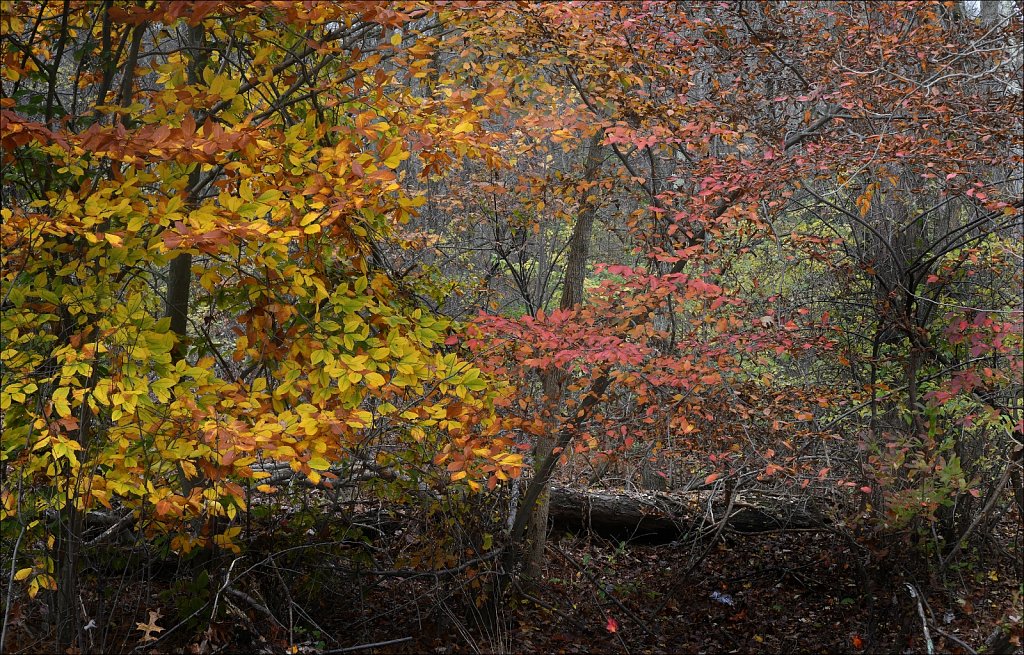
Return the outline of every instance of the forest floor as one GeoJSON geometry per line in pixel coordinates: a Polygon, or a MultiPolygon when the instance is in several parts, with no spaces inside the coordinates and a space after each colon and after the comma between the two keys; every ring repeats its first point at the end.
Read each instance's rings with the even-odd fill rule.
{"type": "MultiPolygon", "coordinates": [[[[454,618],[422,632],[413,621],[392,623],[376,640],[407,634],[417,635],[412,641],[375,652],[633,653],[928,653],[917,601],[911,597],[908,583],[919,593],[935,653],[969,653],[982,647],[998,626],[1013,622],[1020,632],[1022,560],[1007,552],[982,566],[966,566],[949,577],[945,586],[914,579],[898,560],[897,552],[875,553],[876,565],[860,572],[855,561],[866,557],[834,534],[804,532],[726,537],[694,567],[690,550],[676,545],[628,545],[567,536],[551,546],[544,582],[517,593],[517,604],[505,615],[506,625],[497,631],[453,627],[454,618]],[[873,585],[873,602],[863,586],[865,572],[873,585]]],[[[1018,634],[1010,652],[1021,652],[1021,638],[1018,634]]]]}
{"type": "MultiPolygon", "coordinates": [[[[524,602],[517,624],[515,651],[548,652],[697,653],[905,653],[927,652],[918,606],[906,585],[920,591],[936,653],[968,652],[955,639],[978,649],[1008,612],[1020,617],[1021,563],[1005,556],[999,564],[955,575],[956,582],[945,587],[915,579],[898,563],[877,565],[860,572],[855,562],[866,554],[853,551],[850,544],[830,533],[807,533],[748,535],[727,538],[709,551],[705,559],[691,570],[690,552],[673,546],[634,546],[623,549],[576,540],[558,544],[548,572],[548,584],[536,596],[590,629],[580,631],[563,621],[550,609],[524,602]],[[865,572],[874,587],[872,602],[863,582],[865,572]]],[[[877,559],[898,557],[890,551],[877,559]]]]}
{"type": "MultiPolygon", "coordinates": [[[[332,559],[340,552],[308,549],[315,536],[284,545],[273,539],[253,541],[244,557],[226,555],[203,565],[215,573],[197,575],[151,562],[148,575],[93,571],[83,579],[83,606],[105,607],[110,619],[88,635],[98,641],[92,651],[203,655],[221,653],[651,653],[926,653],[929,637],[936,653],[984,652],[983,645],[997,627],[1013,625],[1017,633],[1009,652],[1021,652],[1022,520],[1013,509],[1002,518],[994,541],[953,567],[942,583],[908,564],[909,542],[871,550],[827,531],[726,535],[710,548],[611,542],[592,536],[553,535],[543,579],[527,588],[515,588],[495,627],[474,619],[475,605],[465,600],[481,593],[466,581],[470,568],[448,578],[402,571],[370,571],[385,548],[416,548],[414,536],[400,532],[367,548],[377,553],[355,577],[351,574],[358,557],[332,559]]],[[[46,615],[41,603],[22,600],[14,602],[6,653],[54,652],[39,627],[46,615]]]]}

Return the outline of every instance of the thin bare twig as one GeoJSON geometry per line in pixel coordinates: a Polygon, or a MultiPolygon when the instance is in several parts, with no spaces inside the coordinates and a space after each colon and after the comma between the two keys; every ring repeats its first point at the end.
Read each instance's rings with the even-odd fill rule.
{"type": "Polygon", "coordinates": [[[580,572],[598,589],[604,592],[609,599],[625,614],[635,622],[650,636],[657,639],[661,636],[654,631],[635,613],[626,606],[617,598],[612,594],[607,592],[597,579],[581,564],[570,555],[564,552],[558,547],[554,545],[549,545],[549,549],[558,554],[568,563],[580,572]]]}
{"type": "Polygon", "coordinates": [[[406,637],[384,641],[358,645],[344,648],[321,651],[321,655],[334,655],[387,646],[394,645],[411,641],[414,639],[410,636],[406,637]]]}
{"type": "Polygon", "coordinates": [[[982,521],[984,521],[990,513],[1001,495],[1008,481],[1015,466],[1015,461],[1011,459],[991,494],[989,499],[985,506],[971,524],[957,540],[953,545],[950,551],[942,560],[940,566],[940,573],[944,573],[955,554],[959,552],[965,542],[982,521]]]}
{"type": "Polygon", "coordinates": [[[555,606],[550,604],[539,598],[532,595],[523,589],[519,582],[515,580],[514,585],[518,594],[523,598],[540,606],[556,614],[563,620],[572,625],[578,630],[585,632],[588,628],[578,621],[555,606]]]}
{"type": "Polygon", "coordinates": [[[281,622],[266,605],[260,602],[252,596],[237,589],[229,588],[224,593],[243,601],[255,610],[268,617],[276,624],[282,625],[281,622]]]}
{"type": "Polygon", "coordinates": [[[916,601],[918,613],[922,623],[923,632],[925,637],[927,651],[928,655],[934,655],[934,644],[932,640],[927,620],[922,603],[920,594],[914,586],[906,582],[905,584],[911,597],[916,601]]]}
{"type": "Polygon", "coordinates": [[[14,544],[12,556],[12,562],[8,579],[6,598],[2,631],[0,631],[0,652],[4,652],[4,646],[6,639],[7,630],[9,623],[9,616],[13,600],[13,585],[16,572],[18,550],[22,539],[25,533],[25,528],[23,525],[14,544]]]}
{"type": "Polygon", "coordinates": [[[944,637],[956,643],[970,655],[978,655],[976,650],[966,643],[957,637],[937,627],[936,626],[935,631],[944,637]]]}
{"type": "Polygon", "coordinates": [[[112,525],[98,536],[86,543],[86,547],[90,548],[105,542],[124,529],[133,524],[135,519],[134,512],[129,512],[119,519],[112,525]]]}

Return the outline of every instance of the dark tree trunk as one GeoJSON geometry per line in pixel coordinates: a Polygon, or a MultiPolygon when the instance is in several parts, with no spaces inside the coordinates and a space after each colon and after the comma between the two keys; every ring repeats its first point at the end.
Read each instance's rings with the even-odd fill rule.
{"type": "MultiPolygon", "coordinates": [[[[535,506],[523,505],[519,511],[530,513],[526,540],[529,546],[526,556],[525,573],[527,578],[536,578],[540,576],[544,560],[549,506],[548,480],[541,472],[546,461],[553,456],[553,450],[558,439],[554,436],[545,435],[538,438],[534,451],[534,466],[535,476],[531,484],[540,486],[535,506]]],[[[564,310],[573,309],[582,302],[587,263],[593,223],[597,209],[596,203],[587,196],[583,201],[570,239],[568,257],[563,278],[562,291],[559,307],[564,310]]],[[[562,393],[566,377],[563,371],[552,369],[541,373],[549,426],[553,431],[556,426],[556,418],[561,412],[562,393]]],[[[592,182],[596,176],[601,163],[601,148],[600,143],[603,133],[599,130],[591,139],[584,171],[583,181],[592,182]]]]}
{"type": "MultiPolygon", "coordinates": [[[[166,306],[165,313],[170,319],[170,328],[177,340],[173,353],[175,360],[184,358],[187,352],[187,330],[190,299],[189,298],[192,279],[192,255],[188,253],[180,253],[170,262],[165,302],[166,306]]],[[[202,72],[206,64],[206,54],[203,50],[205,35],[204,29],[201,25],[187,28],[186,45],[191,58],[188,68],[188,81],[194,85],[202,79],[202,72]]],[[[200,173],[201,168],[197,165],[189,180],[189,206],[193,205],[199,197],[202,177],[200,173]]]]}

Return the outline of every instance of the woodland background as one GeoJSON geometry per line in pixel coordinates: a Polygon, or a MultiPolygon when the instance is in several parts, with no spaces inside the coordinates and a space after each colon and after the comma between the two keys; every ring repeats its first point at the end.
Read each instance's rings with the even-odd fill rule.
{"type": "Polygon", "coordinates": [[[1024,261],[1021,2],[388,2],[5,0],[0,1],[2,488],[3,652],[295,653],[388,652],[1020,652],[1024,431],[1022,332],[1024,261]]]}

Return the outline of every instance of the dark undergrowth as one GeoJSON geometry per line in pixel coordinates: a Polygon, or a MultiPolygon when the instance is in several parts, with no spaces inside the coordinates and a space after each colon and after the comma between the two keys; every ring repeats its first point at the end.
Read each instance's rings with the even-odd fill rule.
{"type": "MultiPolygon", "coordinates": [[[[557,534],[550,544],[544,578],[527,584],[508,585],[496,614],[485,616],[500,544],[495,537],[470,538],[448,520],[433,524],[378,507],[376,512],[311,520],[312,512],[272,512],[251,523],[245,552],[198,552],[181,559],[153,548],[118,542],[92,557],[82,579],[82,647],[69,652],[122,653],[441,653],[518,652],[725,653],[730,652],[927,653],[929,639],[935,653],[990,652],[1000,628],[1009,631],[997,646],[1004,652],[1019,652],[1021,623],[1021,517],[1011,509],[987,539],[976,544],[940,579],[920,544],[905,536],[853,537],[836,531],[776,532],[753,535],[723,534],[715,544],[645,544],[607,541],[592,535],[557,534]]],[[[12,598],[6,648],[7,653],[52,653],[45,596],[12,598]]]]}

